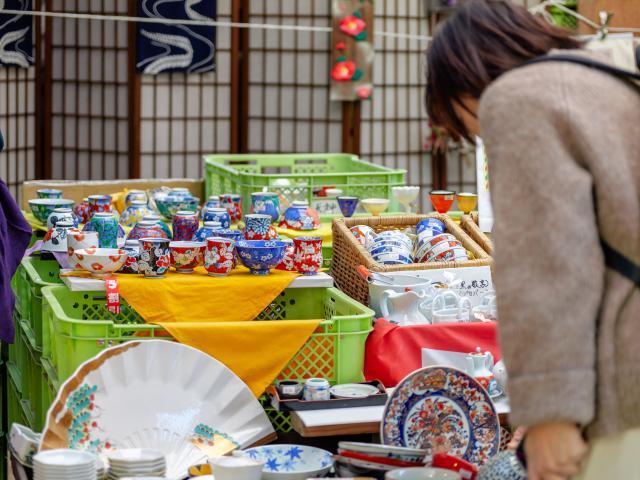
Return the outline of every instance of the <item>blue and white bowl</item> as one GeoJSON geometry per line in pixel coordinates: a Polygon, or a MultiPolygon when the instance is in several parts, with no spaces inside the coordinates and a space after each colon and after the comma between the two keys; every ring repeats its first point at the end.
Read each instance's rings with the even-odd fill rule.
{"type": "Polygon", "coordinates": [[[413,259],[409,256],[400,254],[394,252],[392,253],[383,253],[372,256],[375,261],[382,264],[387,265],[394,265],[409,264],[413,263],[413,259]]]}
{"type": "Polygon", "coordinates": [[[274,240],[243,240],[236,243],[236,250],[241,262],[255,275],[269,275],[271,269],[278,265],[284,256],[286,246],[288,245],[286,242],[274,240]]]}
{"type": "Polygon", "coordinates": [[[73,208],[74,201],[69,199],[47,198],[41,198],[37,199],[33,199],[28,202],[33,214],[42,224],[46,224],[48,217],[58,208],[73,208]]]}
{"type": "Polygon", "coordinates": [[[444,233],[445,229],[444,223],[437,219],[433,218],[429,218],[421,221],[416,225],[416,233],[419,234],[423,231],[427,229],[431,229],[436,235],[439,234],[444,233]]]}
{"type": "Polygon", "coordinates": [[[168,195],[163,197],[155,197],[155,204],[160,214],[166,218],[172,220],[174,215],[179,211],[198,212],[199,198],[195,197],[181,197],[168,195]]]}
{"type": "Polygon", "coordinates": [[[413,242],[410,237],[402,232],[396,231],[386,231],[379,233],[373,241],[373,243],[382,242],[389,240],[399,241],[405,244],[409,248],[413,248],[413,242]]]}
{"type": "Polygon", "coordinates": [[[329,471],[333,464],[333,457],[331,453],[322,449],[308,446],[287,444],[276,444],[252,448],[245,450],[245,456],[257,461],[264,462],[262,480],[304,480],[315,477],[324,477],[329,471]]]}
{"type": "Polygon", "coordinates": [[[371,250],[370,253],[374,258],[382,254],[393,253],[402,255],[407,256],[412,256],[412,252],[403,246],[381,246],[371,250]]]}

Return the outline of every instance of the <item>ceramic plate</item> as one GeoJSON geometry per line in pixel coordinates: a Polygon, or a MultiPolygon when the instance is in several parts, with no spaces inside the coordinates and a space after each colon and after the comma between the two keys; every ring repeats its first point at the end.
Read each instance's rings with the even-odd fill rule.
{"type": "Polygon", "coordinates": [[[379,393],[379,389],[371,385],[361,384],[341,384],[330,388],[331,395],[337,398],[364,398],[379,393]]]}
{"type": "Polygon", "coordinates": [[[206,462],[208,456],[221,455],[239,447],[247,447],[274,434],[273,428],[260,404],[246,384],[222,363],[196,349],[175,342],[160,340],[146,340],[138,342],[133,341],[109,348],[85,363],[62,385],[47,415],[47,422],[42,435],[40,450],[67,448],[95,452],[105,455],[122,448],[137,448],[158,450],[166,456],[167,476],[173,478],[185,476],[190,465],[206,462]]]}
{"type": "Polygon", "coordinates": [[[498,416],[490,397],[477,381],[467,374],[459,370],[447,367],[427,367],[416,371],[405,378],[396,388],[386,403],[380,435],[384,444],[414,448],[425,448],[432,454],[443,451],[463,459],[480,466],[499,451],[500,429],[498,416]]]}

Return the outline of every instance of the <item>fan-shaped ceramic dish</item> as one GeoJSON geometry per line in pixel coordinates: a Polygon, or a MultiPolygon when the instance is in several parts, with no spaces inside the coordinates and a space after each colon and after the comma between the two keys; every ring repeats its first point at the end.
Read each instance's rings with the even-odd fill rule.
{"type": "Polygon", "coordinates": [[[262,480],[306,480],[307,478],[322,477],[326,475],[333,464],[332,453],[315,447],[283,444],[281,445],[269,445],[252,448],[245,451],[245,455],[254,460],[264,462],[262,480]]]}
{"type": "Polygon", "coordinates": [[[436,366],[417,370],[401,381],[387,401],[381,425],[380,433],[383,444],[412,448],[428,449],[432,455],[443,450],[450,454],[466,460],[477,465],[481,465],[498,452],[500,441],[500,428],[498,416],[494,405],[485,389],[472,377],[461,371],[453,368],[436,366]]]}
{"type": "Polygon", "coordinates": [[[179,478],[186,476],[189,466],[206,462],[207,457],[225,454],[237,448],[244,448],[274,436],[275,432],[262,407],[246,384],[222,363],[198,350],[175,342],[158,340],[128,342],[105,350],[84,364],[63,384],[49,410],[40,445],[40,451],[61,448],[69,448],[105,454],[121,448],[138,448],[160,450],[166,457],[168,478],[179,478]]]}

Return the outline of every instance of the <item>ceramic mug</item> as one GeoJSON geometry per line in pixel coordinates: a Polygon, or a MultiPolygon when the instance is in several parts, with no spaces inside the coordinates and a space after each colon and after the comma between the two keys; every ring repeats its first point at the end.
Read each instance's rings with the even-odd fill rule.
{"type": "Polygon", "coordinates": [[[122,213],[120,217],[120,224],[128,227],[132,227],[140,221],[147,215],[151,213],[151,212],[147,206],[147,202],[143,200],[132,200],[125,209],[122,213]]]}
{"type": "Polygon", "coordinates": [[[285,249],[284,255],[282,260],[276,267],[277,270],[288,271],[296,271],[294,258],[295,256],[295,246],[294,242],[290,239],[283,239],[284,242],[288,243],[288,245],[285,249]]]}
{"type": "Polygon", "coordinates": [[[295,248],[294,255],[294,265],[296,270],[303,275],[313,275],[317,274],[323,264],[322,243],[321,237],[298,237],[293,240],[295,248]]]}
{"type": "Polygon", "coordinates": [[[119,271],[120,273],[135,274],[139,273],[139,267],[138,263],[140,258],[140,246],[138,240],[127,240],[124,245],[124,249],[127,253],[127,259],[124,264],[119,271]]]}
{"type": "Polygon", "coordinates": [[[173,241],[192,241],[199,227],[199,219],[197,213],[186,211],[179,211],[174,216],[172,221],[173,229],[173,241]]]}
{"type": "Polygon", "coordinates": [[[244,217],[245,228],[244,231],[244,236],[246,240],[272,240],[276,238],[277,234],[275,230],[271,225],[272,221],[272,217],[270,215],[260,214],[249,214],[244,217]]]}
{"type": "Polygon", "coordinates": [[[497,311],[496,296],[493,294],[486,294],[483,298],[480,304],[474,307],[473,306],[471,320],[477,322],[484,322],[497,321],[497,311]]]}
{"type": "Polygon", "coordinates": [[[62,198],[63,193],[62,190],[56,189],[40,189],[35,193],[37,193],[37,197],[43,199],[57,199],[62,198]]]}
{"type": "Polygon", "coordinates": [[[58,222],[62,221],[71,222],[74,228],[77,228],[79,224],[79,220],[77,216],[74,215],[72,209],[64,207],[54,209],[47,219],[47,226],[49,229],[54,227],[58,222]]]}
{"type": "Polygon", "coordinates": [[[104,212],[112,212],[112,197],[108,195],[90,195],[88,198],[88,202],[90,207],[92,217],[95,213],[104,212]]]}
{"type": "Polygon", "coordinates": [[[170,242],[168,239],[154,238],[142,238],[140,241],[140,258],[138,262],[139,272],[144,274],[145,278],[163,278],[165,273],[168,271],[171,263],[170,256],[170,242]]]}
{"type": "Polygon", "coordinates": [[[95,248],[99,248],[99,234],[96,232],[82,232],[76,229],[71,229],[67,235],[67,250],[71,267],[75,270],[83,270],[83,268],[73,260],[73,255],[76,250],[95,248]]]}
{"type": "Polygon", "coordinates": [[[431,311],[432,323],[436,324],[441,323],[452,323],[466,322],[470,321],[471,303],[468,298],[462,298],[453,291],[447,291],[438,295],[433,299],[431,311]],[[447,303],[447,299],[452,301],[447,303]]]}
{"type": "Polygon", "coordinates": [[[204,257],[204,266],[210,276],[226,276],[230,274],[234,267],[234,251],[235,241],[231,239],[219,237],[211,237],[206,240],[206,249],[204,257]]]}
{"type": "Polygon", "coordinates": [[[205,221],[202,227],[197,230],[193,238],[193,241],[201,242],[205,242],[207,238],[217,236],[219,231],[223,230],[220,222],[214,221],[205,221]]]}
{"type": "Polygon", "coordinates": [[[115,216],[109,212],[95,212],[90,222],[92,230],[96,231],[99,235],[99,248],[118,248],[118,243],[119,223],[115,216]]]}
{"type": "Polygon", "coordinates": [[[169,244],[171,256],[171,264],[176,270],[176,272],[186,274],[193,273],[194,269],[195,268],[203,264],[204,260],[205,242],[179,241],[173,241],[169,244]]]}
{"type": "Polygon", "coordinates": [[[242,217],[242,199],[241,195],[235,194],[224,194],[220,196],[221,205],[228,211],[232,222],[238,222],[242,217]]]}
{"type": "Polygon", "coordinates": [[[326,379],[322,378],[311,378],[306,381],[304,386],[303,393],[303,399],[306,401],[321,401],[330,399],[330,384],[326,379]]]}
{"type": "Polygon", "coordinates": [[[251,194],[252,206],[253,213],[258,214],[263,214],[271,216],[272,222],[276,222],[280,215],[280,201],[278,193],[272,192],[256,192],[251,194]]]}
{"type": "Polygon", "coordinates": [[[78,218],[80,222],[86,224],[90,220],[92,212],[91,211],[91,206],[89,203],[88,198],[84,198],[83,201],[76,205],[74,209],[74,213],[78,218]]]}
{"type": "Polygon", "coordinates": [[[229,229],[231,224],[231,216],[225,208],[217,207],[212,208],[207,208],[203,216],[203,221],[206,222],[214,221],[220,223],[223,229],[229,229]]]}
{"type": "Polygon", "coordinates": [[[126,195],[124,201],[126,208],[134,203],[132,202],[143,202],[146,206],[148,202],[148,196],[144,190],[129,190],[126,195]]]}

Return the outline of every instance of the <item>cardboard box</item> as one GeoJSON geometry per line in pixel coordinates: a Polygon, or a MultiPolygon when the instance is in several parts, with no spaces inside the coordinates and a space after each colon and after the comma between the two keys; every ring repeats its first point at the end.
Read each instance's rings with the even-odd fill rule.
{"type": "Polygon", "coordinates": [[[36,190],[46,188],[55,188],[63,191],[63,198],[71,199],[78,203],[90,195],[97,194],[113,194],[121,191],[135,189],[145,190],[162,187],[160,186],[187,188],[203,202],[205,193],[204,179],[128,179],[124,180],[108,180],[104,181],[84,180],[37,180],[24,182],[22,188],[21,209],[29,210],[28,201],[37,197],[36,190]]]}

